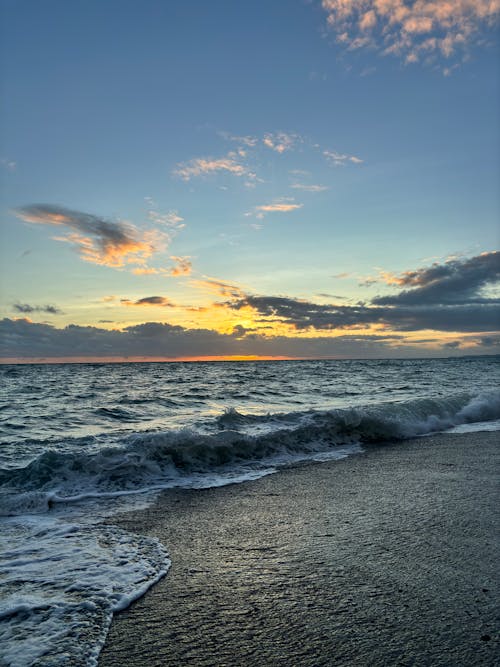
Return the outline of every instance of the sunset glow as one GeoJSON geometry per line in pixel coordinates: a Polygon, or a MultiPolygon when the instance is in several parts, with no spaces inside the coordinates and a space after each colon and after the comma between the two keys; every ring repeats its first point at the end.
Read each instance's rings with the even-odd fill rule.
{"type": "Polygon", "coordinates": [[[126,9],[93,1],[72,6],[59,0],[47,7],[42,3],[6,3],[4,87],[8,105],[4,108],[2,274],[0,358],[7,359],[162,359],[370,358],[491,354],[498,350],[499,200],[498,46],[495,37],[499,14],[498,3],[422,3],[319,0],[305,3],[198,3],[195,12],[183,3],[126,3],[126,9]]]}

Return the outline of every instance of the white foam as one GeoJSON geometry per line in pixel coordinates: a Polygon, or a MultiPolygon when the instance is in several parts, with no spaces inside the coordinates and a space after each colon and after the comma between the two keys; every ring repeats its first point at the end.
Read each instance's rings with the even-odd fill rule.
{"type": "Polygon", "coordinates": [[[122,610],[141,595],[169,570],[170,561],[164,548],[157,540],[128,533],[114,526],[87,526],[70,523],[48,516],[42,518],[25,516],[22,523],[12,520],[5,521],[8,543],[4,546],[0,567],[0,581],[2,585],[3,597],[0,606],[0,641],[2,645],[2,663],[11,667],[27,667],[43,657],[44,664],[90,667],[95,665],[110,625],[113,613],[122,610]]]}
{"type": "Polygon", "coordinates": [[[491,421],[481,422],[461,424],[456,426],[452,428],[447,431],[449,433],[453,433],[457,434],[475,432],[485,432],[500,431],[500,420],[495,420],[491,421]]]}

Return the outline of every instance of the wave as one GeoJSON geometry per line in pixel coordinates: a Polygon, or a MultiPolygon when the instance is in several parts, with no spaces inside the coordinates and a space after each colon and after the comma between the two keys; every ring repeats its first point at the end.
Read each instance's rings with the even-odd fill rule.
{"type": "Polygon", "coordinates": [[[102,416],[112,419],[120,421],[128,422],[133,421],[138,421],[144,418],[128,410],[121,408],[116,407],[112,408],[101,407],[95,410],[95,414],[102,416]]]}
{"type": "Polygon", "coordinates": [[[0,514],[45,511],[54,503],[80,500],[85,497],[120,495],[176,486],[213,486],[265,472],[274,466],[334,451],[340,447],[399,440],[445,430],[460,424],[500,419],[500,392],[490,392],[475,395],[465,394],[324,411],[306,411],[278,414],[256,415],[242,414],[231,408],[215,420],[219,431],[208,435],[190,429],[139,433],[124,438],[121,443],[91,452],[48,449],[23,468],[0,469],[0,514]],[[262,432],[252,433],[244,430],[259,427],[262,432]]]}

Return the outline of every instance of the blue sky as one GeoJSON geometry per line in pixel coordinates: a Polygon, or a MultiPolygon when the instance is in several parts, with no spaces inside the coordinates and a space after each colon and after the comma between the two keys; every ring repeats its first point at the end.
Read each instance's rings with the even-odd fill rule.
{"type": "MultiPolygon", "coordinates": [[[[132,328],[153,322],[179,327],[179,337],[198,335],[194,352],[187,344],[184,356],[393,356],[493,352],[498,319],[495,289],[498,279],[499,201],[499,132],[498,3],[480,0],[385,0],[254,2],[111,1],[3,0],[2,92],[6,103],[0,117],[2,189],[2,302],[4,358],[148,356],[148,342],[124,344],[132,328]],[[438,301],[420,303],[404,327],[394,311],[375,313],[376,297],[425,288],[445,280],[438,301]],[[422,307],[462,309],[454,330],[423,315],[422,307]],[[453,307],[445,293],[451,281],[470,275],[474,288],[455,293],[453,307]],[[470,326],[471,309],[482,306],[489,316],[477,330],[470,326]],[[108,331],[111,342],[102,350],[85,327],[108,331]],[[330,314],[337,309],[346,319],[320,324],[317,307],[330,314]],[[360,303],[371,311],[353,324],[351,314],[360,303]],[[309,322],[299,324],[295,314],[309,303],[309,322]],[[289,298],[288,311],[277,309],[275,298],[289,298]],[[441,278],[431,270],[443,266],[441,278]]],[[[183,356],[182,345],[173,354],[169,337],[160,338],[154,357],[183,356]]]]}

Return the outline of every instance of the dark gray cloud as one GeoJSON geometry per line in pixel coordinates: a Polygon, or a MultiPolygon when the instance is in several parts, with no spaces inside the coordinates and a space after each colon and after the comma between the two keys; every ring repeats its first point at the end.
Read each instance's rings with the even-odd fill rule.
{"type": "Polygon", "coordinates": [[[496,335],[484,336],[479,337],[475,342],[479,345],[486,347],[491,347],[500,346],[500,334],[496,335]]]}
{"type": "Polygon", "coordinates": [[[467,259],[450,261],[414,271],[409,271],[398,276],[386,275],[389,283],[404,286],[413,286],[412,290],[404,290],[395,295],[374,298],[371,302],[354,305],[322,304],[288,297],[274,296],[243,295],[226,302],[227,306],[236,310],[249,306],[265,319],[287,323],[299,330],[315,329],[320,330],[342,329],[380,325],[401,331],[429,330],[467,332],[490,332],[500,329],[500,299],[490,298],[483,295],[482,290],[500,281],[500,252],[489,252],[467,259]]]}
{"type": "Polygon", "coordinates": [[[284,297],[262,296],[249,296],[225,304],[236,310],[249,306],[256,310],[264,318],[289,324],[300,330],[310,329],[327,330],[363,327],[370,325],[381,325],[402,331],[415,331],[425,329],[444,331],[483,332],[496,331],[500,326],[500,310],[496,304],[474,304],[439,306],[389,307],[366,305],[350,306],[321,304],[284,297]]]}
{"type": "Polygon", "coordinates": [[[429,305],[434,304],[495,303],[499,304],[500,300],[485,298],[481,293],[484,288],[500,281],[500,252],[496,251],[482,254],[468,259],[456,259],[440,264],[435,263],[429,267],[403,273],[399,276],[390,276],[390,282],[404,287],[410,287],[414,289],[406,289],[395,295],[377,297],[371,302],[376,305],[429,305]]]}
{"type": "Polygon", "coordinates": [[[42,312],[53,315],[63,313],[60,309],[55,306],[47,304],[48,305],[32,305],[25,303],[13,303],[13,309],[19,313],[28,314],[38,312],[42,312]]]}
{"type": "MultiPolygon", "coordinates": [[[[122,331],[72,325],[60,329],[45,323],[41,324],[22,319],[14,320],[6,318],[0,322],[0,357],[21,359],[75,357],[105,358],[110,357],[170,357],[224,355],[278,355],[294,357],[309,357],[368,358],[421,356],[422,351],[419,345],[413,346],[404,341],[404,335],[394,334],[366,335],[358,334],[334,337],[267,337],[236,327],[232,334],[222,334],[206,329],[190,329],[165,323],[150,322],[127,327],[122,331]]],[[[477,346],[474,351],[480,353],[491,353],[496,340],[487,336],[485,341],[469,338],[477,346]]],[[[434,353],[439,354],[438,345],[434,353]]],[[[426,355],[433,352],[426,350],[426,355]]]]}
{"type": "MultiPolygon", "coordinates": [[[[259,355],[301,357],[375,358],[421,356],[423,350],[417,345],[412,347],[404,341],[404,337],[398,334],[382,335],[354,335],[334,337],[266,337],[256,333],[247,333],[236,327],[232,334],[222,334],[206,329],[188,329],[166,323],[149,322],[127,327],[123,331],[73,325],[61,329],[45,323],[34,323],[24,319],[13,320],[6,318],[0,321],[0,358],[34,359],[53,358],[163,357],[172,358],[188,356],[233,355],[259,355]]],[[[491,348],[476,347],[478,352],[492,352],[491,348]]]]}
{"type": "Polygon", "coordinates": [[[153,306],[170,307],[174,307],[174,304],[168,298],[161,296],[150,296],[148,297],[144,297],[135,301],[127,299],[121,299],[120,302],[127,306],[153,306]]]}

